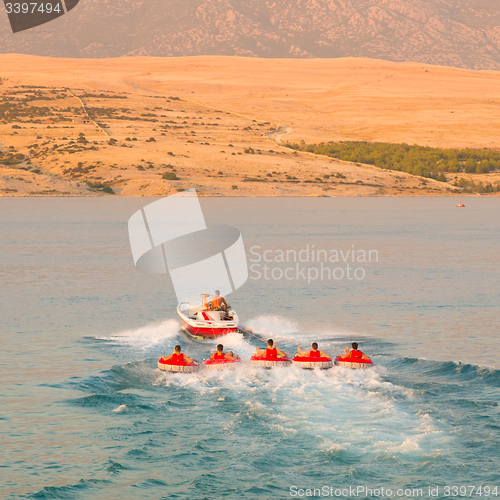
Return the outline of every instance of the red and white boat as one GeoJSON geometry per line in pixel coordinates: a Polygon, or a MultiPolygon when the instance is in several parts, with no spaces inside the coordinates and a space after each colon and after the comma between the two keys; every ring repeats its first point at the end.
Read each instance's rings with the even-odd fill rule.
{"type": "Polygon", "coordinates": [[[238,332],[238,317],[235,311],[229,306],[228,311],[216,311],[210,310],[210,306],[213,296],[194,295],[183,298],[177,308],[177,312],[182,322],[182,330],[191,338],[202,341],[213,339],[232,333],[238,332]]]}

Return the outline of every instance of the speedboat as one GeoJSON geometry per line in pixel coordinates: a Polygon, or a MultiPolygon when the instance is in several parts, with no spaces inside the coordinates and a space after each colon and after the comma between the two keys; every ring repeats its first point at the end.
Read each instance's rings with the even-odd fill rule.
{"type": "Polygon", "coordinates": [[[235,311],[229,306],[227,311],[219,311],[211,310],[211,302],[214,297],[206,294],[200,295],[191,295],[183,297],[177,308],[177,312],[182,322],[182,329],[190,338],[203,341],[217,338],[238,331],[238,317],[235,311]]]}

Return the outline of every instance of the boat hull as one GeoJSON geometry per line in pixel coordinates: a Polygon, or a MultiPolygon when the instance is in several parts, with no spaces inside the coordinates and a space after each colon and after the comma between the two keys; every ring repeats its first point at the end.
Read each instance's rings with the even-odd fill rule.
{"type": "Polygon", "coordinates": [[[194,303],[191,301],[182,301],[177,308],[177,312],[181,322],[181,329],[189,338],[201,341],[207,341],[219,338],[239,331],[238,326],[238,317],[235,311],[231,309],[227,314],[217,311],[207,310],[204,304],[198,303],[194,303]]]}
{"type": "Polygon", "coordinates": [[[223,328],[199,327],[191,325],[182,319],[182,330],[191,338],[202,341],[207,340],[215,339],[232,333],[237,333],[238,329],[237,326],[233,328],[223,328]]]}

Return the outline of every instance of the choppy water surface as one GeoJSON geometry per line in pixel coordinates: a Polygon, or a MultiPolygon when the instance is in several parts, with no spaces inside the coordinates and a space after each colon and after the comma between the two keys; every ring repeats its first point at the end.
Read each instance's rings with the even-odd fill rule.
{"type": "MultiPolygon", "coordinates": [[[[0,199],[2,343],[1,347],[0,490],[1,498],[180,498],[199,499],[232,498],[259,499],[291,497],[290,488],[350,487],[421,488],[427,498],[429,485],[439,486],[439,498],[447,497],[445,486],[473,485],[500,489],[499,430],[500,361],[498,335],[500,315],[500,199],[467,198],[466,209],[454,209],[454,199],[201,199],[207,222],[236,226],[241,230],[249,256],[261,271],[256,255],[275,256],[277,250],[327,249],[376,249],[378,261],[364,263],[364,280],[251,279],[229,298],[243,321],[265,339],[271,332],[282,348],[294,353],[296,342],[306,346],[316,339],[323,350],[335,354],[356,339],[377,364],[373,370],[357,371],[337,368],[319,373],[295,369],[266,371],[245,365],[228,373],[168,374],[156,370],[156,360],[180,342],[199,361],[209,355],[209,346],[191,343],[179,331],[172,286],[166,276],[138,274],[131,261],[126,224],[128,217],[149,199],[0,199]]],[[[252,336],[231,335],[224,343],[247,359],[260,341],[252,336]]],[[[268,266],[284,269],[297,263],[271,261],[268,266]]],[[[319,263],[302,262],[308,268],[319,263]]]]}

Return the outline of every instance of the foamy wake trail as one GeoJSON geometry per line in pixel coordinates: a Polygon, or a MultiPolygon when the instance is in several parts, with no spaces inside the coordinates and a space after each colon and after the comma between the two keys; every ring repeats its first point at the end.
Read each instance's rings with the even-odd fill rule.
{"type": "MultiPolygon", "coordinates": [[[[296,366],[268,371],[245,363],[231,370],[223,371],[204,370],[191,374],[157,373],[153,384],[168,387],[181,387],[189,390],[202,400],[217,398],[217,404],[223,404],[227,399],[240,404],[239,419],[253,419],[273,432],[289,437],[299,433],[314,433],[317,451],[333,456],[344,453],[356,456],[368,451],[383,460],[393,460],[395,455],[438,457],[440,448],[446,445],[447,438],[437,422],[427,413],[418,411],[411,402],[415,400],[414,392],[403,385],[397,385],[387,381],[377,368],[366,370],[353,370],[337,367],[330,370],[309,372],[296,366]],[[388,426],[393,430],[392,434],[387,432],[388,426]]],[[[224,338],[224,346],[234,350],[247,360],[254,348],[235,334],[224,338]]],[[[239,425],[236,418],[231,420],[225,429],[232,432],[239,425]]]]}
{"type": "Polygon", "coordinates": [[[127,330],[112,336],[106,337],[97,337],[100,339],[113,341],[119,344],[127,344],[139,347],[144,349],[161,343],[178,335],[180,330],[180,325],[176,320],[170,319],[159,323],[147,325],[135,330],[127,330]]]}
{"type": "Polygon", "coordinates": [[[240,333],[232,333],[218,339],[213,343],[222,343],[226,352],[229,350],[235,350],[239,355],[243,354],[247,354],[252,352],[256,349],[244,339],[240,333]]]}
{"type": "Polygon", "coordinates": [[[290,335],[299,332],[297,323],[283,317],[277,316],[260,316],[247,322],[246,326],[248,326],[252,332],[262,335],[267,336],[274,334],[275,336],[280,335],[290,335]]]}

